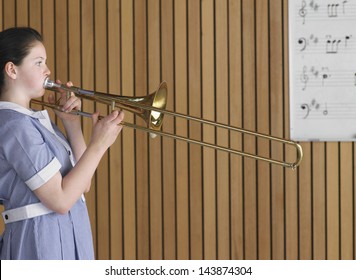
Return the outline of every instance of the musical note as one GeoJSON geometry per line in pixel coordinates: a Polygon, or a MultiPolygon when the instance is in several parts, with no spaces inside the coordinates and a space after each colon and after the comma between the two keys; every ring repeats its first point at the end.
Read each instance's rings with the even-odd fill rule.
{"type": "Polygon", "coordinates": [[[338,15],[338,10],[339,4],[328,4],[327,9],[329,18],[330,17],[337,17],[338,15]]]}
{"type": "MultiPolygon", "coordinates": [[[[341,41],[340,39],[336,40],[337,39],[332,40],[328,39],[326,42],[326,53],[330,54],[334,54],[338,53],[338,47],[341,41]]],[[[329,35],[327,35],[328,38],[332,37],[329,35]]]]}
{"type": "Polygon", "coordinates": [[[351,35],[347,36],[345,36],[345,48],[347,48],[347,44],[348,40],[351,40],[349,39],[353,36],[351,35]]]}
{"type": "Polygon", "coordinates": [[[328,74],[329,70],[327,67],[322,67],[322,73],[323,71],[322,78],[322,87],[324,87],[324,81],[330,77],[332,75],[328,74]]]}
{"type": "Polygon", "coordinates": [[[325,109],[323,110],[323,114],[324,116],[328,115],[327,103],[325,103],[325,109]]]}
{"type": "Polygon", "coordinates": [[[348,1],[346,0],[344,0],[343,3],[343,14],[345,14],[345,6],[348,1]]]}

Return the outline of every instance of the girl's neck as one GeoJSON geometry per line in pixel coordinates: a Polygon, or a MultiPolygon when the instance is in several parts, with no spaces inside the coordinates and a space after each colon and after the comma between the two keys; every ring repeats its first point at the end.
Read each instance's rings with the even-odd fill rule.
{"type": "Polygon", "coordinates": [[[22,95],[14,93],[9,93],[8,91],[4,91],[6,92],[1,93],[0,97],[0,101],[2,101],[11,102],[19,105],[25,108],[29,108],[30,100],[22,95]]]}

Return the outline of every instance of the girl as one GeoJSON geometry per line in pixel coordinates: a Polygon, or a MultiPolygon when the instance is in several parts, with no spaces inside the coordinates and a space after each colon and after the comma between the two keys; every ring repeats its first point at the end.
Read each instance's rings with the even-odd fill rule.
{"type": "MultiPolygon", "coordinates": [[[[42,97],[45,91],[43,87],[44,80],[51,74],[46,64],[46,52],[41,36],[35,29],[25,28],[11,28],[0,32],[0,201],[6,209],[2,214],[5,224],[5,229],[1,239],[0,250],[0,259],[94,259],[93,245],[89,219],[83,193],[90,191],[92,177],[105,151],[112,145],[122,129],[120,123],[124,117],[123,112],[113,111],[110,115],[98,121],[98,112],[93,115],[93,129],[91,138],[87,148],[82,134],[80,117],[67,113],[74,109],[79,110],[82,102],[73,93],[68,100],[63,92],[60,100],[63,107],[63,112],[55,111],[62,122],[66,133],[66,138],[50,120],[47,111],[34,111],[30,109],[30,99],[42,97]]],[[[48,99],[50,103],[54,103],[54,97],[52,93],[48,99]]],[[[72,86],[70,81],[66,86],[72,86]]]]}

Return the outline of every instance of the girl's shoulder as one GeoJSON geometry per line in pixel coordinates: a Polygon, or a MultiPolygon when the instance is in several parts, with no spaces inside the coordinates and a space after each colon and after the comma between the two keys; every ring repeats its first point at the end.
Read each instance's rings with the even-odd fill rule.
{"type": "Polygon", "coordinates": [[[0,111],[0,129],[3,128],[16,128],[16,129],[28,126],[29,125],[34,122],[30,116],[29,116],[13,110],[7,109],[3,109],[1,110],[0,111]]]}

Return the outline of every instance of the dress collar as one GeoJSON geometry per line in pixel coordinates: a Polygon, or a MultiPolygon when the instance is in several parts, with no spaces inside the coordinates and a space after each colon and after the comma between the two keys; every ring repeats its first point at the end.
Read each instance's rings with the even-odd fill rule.
{"type": "Polygon", "coordinates": [[[15,103],[4,101],[0,101],[0,110],[2,109],[6,109],[13,110],[18,112],[29,116],[34,118],[41,119],[42,119],[46,118],[47,112],[47,110],[39,111],[34,111],[21,106],[15,103]]]}

